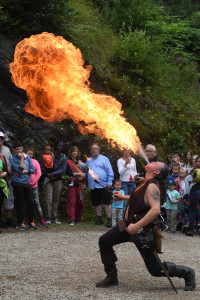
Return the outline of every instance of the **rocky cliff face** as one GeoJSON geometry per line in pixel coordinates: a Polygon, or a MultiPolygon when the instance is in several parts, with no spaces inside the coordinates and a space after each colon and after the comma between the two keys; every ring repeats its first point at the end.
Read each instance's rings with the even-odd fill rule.
{"type": "MultiPolygon", "coordinates": [[[[6,138],[6,144],[12,149],[14,139],[17,140],[23,141],[25,146],[34,146],[36,149],[36,154],[41,152],[43,145],[47,141],[53,146],[56,141],[63,141],[65,145],[65,151],[67,152],[72,145],[78,145],[82,153],[89,155],[89,144],[95,140],[95,136],[93,135],[84,136],[79,132],[76,124],[70,120],[63,120],[62,122],[50,123],[46,123],[41,119],[27,113],[26,113],[24,109],[27,99],[25,91],[18,88],[15,85],[11,80],[11,74],[9,71],[9,63],[12,62],[14,53],[15,46],[21,39],[10,39],[4,36],[0,36],[1,41],[0,50],[0,109],[1,113],[0,122],[0,131],[4,131],[6,138]]],[[[104,141],[105,147],[102,148],[102,154],[107,155],[112,162],[116,175],[117,174],[116,161],[120,155],[115,151],[109,151],[107,148],[107,143],[104,141]]],[[[101,89],[100,84],[96,84],[98,92],[101,89]]],[[[95,82],[91,88],[95,89],[95,82]]]]}

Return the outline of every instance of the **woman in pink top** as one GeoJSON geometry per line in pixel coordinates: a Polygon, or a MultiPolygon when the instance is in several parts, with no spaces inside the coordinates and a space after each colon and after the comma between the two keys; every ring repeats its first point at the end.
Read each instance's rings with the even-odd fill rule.
{"type": "Polygon", "coordinates": [[[31,158],[33,165],[35,169],[35,173],[33,174],[31,174],[30,183],[32,193],[34,204],[37,210],[39,216],[40,224],[43,227],[48,228],[47,224],[44,219],[42,209],[40,205],[39,199],[38,188],[38,181],[41,176],[41,170],[39,162],[35,159],[33,158],[34,156],[34,150],[32,149],[28,149],[26,154],[31,158]]]}

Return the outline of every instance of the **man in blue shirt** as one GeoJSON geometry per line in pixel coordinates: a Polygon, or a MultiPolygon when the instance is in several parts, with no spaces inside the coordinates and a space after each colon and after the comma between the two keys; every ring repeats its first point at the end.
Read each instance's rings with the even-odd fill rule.
{"type": "Polygon", "coordinates": [[[88,181],[88,186],[91,191],[91,198],[93,206],[95,206],[96,212],[98,219],[95,225],[99,225],[103,224],[102,215],[102,204],[104,204],[107,217],[107,222],[106,227],[110,228],[112,227],[111,214],[112,209],[111,206],[112,193],[111,193],[106,189],[110,189],[112,187],[112,183],[114,176],[112,168],[110,162],[108,158],[104,156],[99,154],[100,152],[100,147],[97,143],[92,143],[90,150],[92,156],[87,160],[86,165],[86,170],[88,181]],[[99,183],[95,182],[95,177],[92,176],[91,173],[98,176],[99,183]]]}

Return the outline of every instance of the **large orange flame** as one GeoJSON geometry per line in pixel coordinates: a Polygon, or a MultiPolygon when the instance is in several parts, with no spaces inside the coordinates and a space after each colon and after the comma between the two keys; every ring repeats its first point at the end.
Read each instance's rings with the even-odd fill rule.
{"type": "Polygon", "coordinates": [[[89,169],[89,173],[91,176],[92,177],[97,181],[99,182],[98,175],[97,176],[94,172],[90,167],[89,165],[88,171],[89,169]]]}
{"type": "Polygon", "coordinates": [[[85,134],[89,132],[99,135],[103,138],[106,138],[114,147],[116,142],[120,148],[132,149],[135,153],[140,145],[140,141],[133,126],[127,122],[123,116],[121,105],[115,98],[105,95],[95,94],[90,91],[88,78],[90,77],[91,66],[83,67],[84,63],[80,50],[67,41],[62,37],[57,37],[50,33],[42,33],[23,40],[17,44],[14,57],[14,62],[10,64],[10,68],[13,82],[19,87],[26,90],[29,101],[26,106],[26,111],[49,122],[62,120],[70,117],[78,126],[81,133],[85,134]]]}

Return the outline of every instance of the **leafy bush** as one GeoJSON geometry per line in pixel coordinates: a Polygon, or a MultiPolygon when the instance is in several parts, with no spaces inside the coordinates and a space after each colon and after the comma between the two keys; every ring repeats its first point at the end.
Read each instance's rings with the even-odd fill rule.
{"type": "Polygon", "coordinates": [[[44,1],[37,0],[33,1],[25,0],[1,0],[0,2],[1,6],[0,11],[0,31],[9,34],[28,35],[33,34],[37,34],[43,32],[43,31],[52,32],[55,34],[61,34],[67,32],[67,25],[69,21],[71,11],[68,5],[66,0],[42,0],[44,1]]]}

